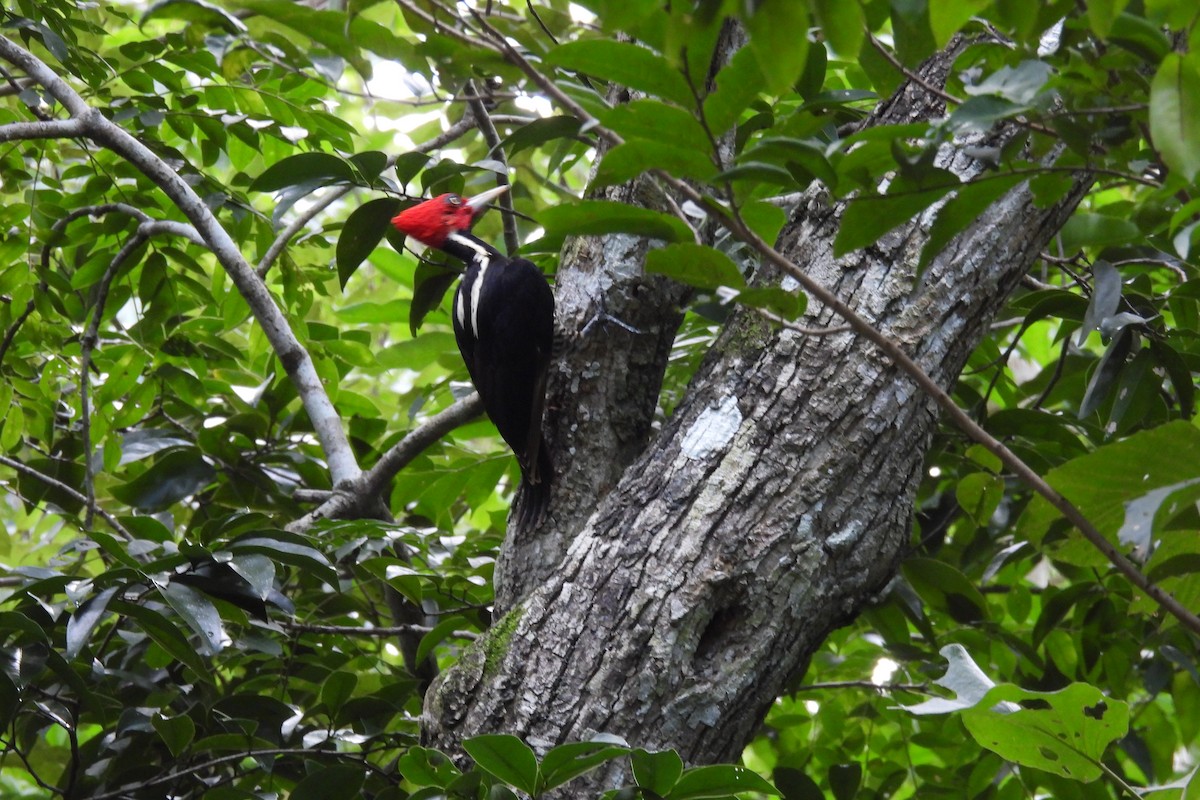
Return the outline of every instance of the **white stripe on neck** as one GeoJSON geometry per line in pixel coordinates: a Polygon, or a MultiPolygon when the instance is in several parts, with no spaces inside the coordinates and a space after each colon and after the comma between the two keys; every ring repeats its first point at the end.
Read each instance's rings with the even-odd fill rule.
{"type": "MultiPolygon", "coordinates": [[[[470,288],[470,304],[471,330],[474,338],[479,339],[478,316],[478,310],[483,282],[490,263],[491,254],[488,249],[480,243],[452,232],[447,238],[455,243],[473,250],[476,254],[475,262],[478,266],[478,272],[470,288]]],[[[462,310],[461,305],[458,310],[460,317],[460,324],[462,324],[462,310]]]]}

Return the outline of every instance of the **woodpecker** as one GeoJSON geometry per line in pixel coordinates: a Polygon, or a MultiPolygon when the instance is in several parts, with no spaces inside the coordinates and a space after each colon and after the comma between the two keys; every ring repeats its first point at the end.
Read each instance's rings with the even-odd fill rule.
{"type": "Polygon", "coordinates": [[[470,233],[471,226],[492,200],[508,188],[498,187],[470,198],[447,193],[408,208],[391,220],[400,232],[466,263],[466,269],[454,295],[452,316],[457,345],[488,415],[517,458],[522,478],[515,503],[518,522],[523,525],[538,522],[545,510],[554,473],[541,432],[547,374],[554,338],[554,296],[544,276],[534,264],[521,258],[507,258],[495,248],[470,233]]]}

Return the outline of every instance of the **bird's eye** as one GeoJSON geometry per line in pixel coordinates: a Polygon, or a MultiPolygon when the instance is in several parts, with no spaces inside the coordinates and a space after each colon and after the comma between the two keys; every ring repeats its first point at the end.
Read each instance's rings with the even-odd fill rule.
{"type": "Polygon", "coordinates": [[[449,205],[454,206],[460,206],[462,203],[462,198],[455,194],[451,194],[447,196],[446,201],[449,205]]]}

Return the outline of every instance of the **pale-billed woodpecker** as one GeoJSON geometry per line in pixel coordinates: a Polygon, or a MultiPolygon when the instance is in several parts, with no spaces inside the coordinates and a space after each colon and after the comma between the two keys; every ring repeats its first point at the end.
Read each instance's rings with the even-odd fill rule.
{"type": "Polygon", "coordinates": [[[548,503],[553,471],[541,430],[548,370],[554,338],[554,296],[542,272],[529,260],[506,257],[495,248],[471,234],[470,229],[490,201],[505,191],[507,187],[498,187],[470,198],[447,193],[408,208],[391,221],[400,232],[466,263],[466,269],[456,291],[451,314],[458,347],[486,411],[517,458],[522,478],[515,503],[517,518],[522,525],[539,521],[548,503]]]}

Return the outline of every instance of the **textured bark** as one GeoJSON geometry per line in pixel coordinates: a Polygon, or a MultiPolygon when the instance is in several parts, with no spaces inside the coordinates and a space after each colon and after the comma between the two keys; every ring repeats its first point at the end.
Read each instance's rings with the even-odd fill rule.
{"type": "MultiPolygon", "coordinates": [[[[850,332],[815,338],[774,329],[749,312],[736,314],[704,362],[676,413],[570,537],[566,557],[434,686],[427,698],[427,737],[452,752],[462,738],[483,732],[510,731],[544,747],[608,731],[648,749],[674,747],[691,764],[736,759],[787,680],[803,668],[829,632],[853,618],[892,578],[909,536],[914,494],[937,417],[932,402],[870,344],[850,332]]],[[[811,190],[780,237],[779,248],[896,341],[943,386],[952,386],[964,362],[1027,267],[1070,214],[1082,193],[1082,184],[1053,208],[1037,208],[1024,184],[1004,197],[945,250],[914,289],[913,266],[927,237],[928,215],[890,233],[874,246],[835,262],[831,247],[845,206],[811,190]]],[[[900,122],[938,117],[942,106],[923,89],[909,86],[880,108],[875,122],[900,122]]],[[[982,167],[957,149],[946,147],[939,164],[964,176],[978,173],[982,167]]],[[[952,58],[945,54],[921,68],[926,81],[940,85],[952,58]]],[[[830,311],[814,305],[803,324],[836,325],[830,311]]],[[[596,787],[628,778],[612,772],[593,776],[596,787]]],[[[995,144],[1012,135],[1001,131],[968,144],[995,144]]],[[[575,459],[587,458],[584,441],[577,440],[575,459]]]]}

